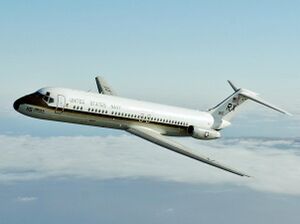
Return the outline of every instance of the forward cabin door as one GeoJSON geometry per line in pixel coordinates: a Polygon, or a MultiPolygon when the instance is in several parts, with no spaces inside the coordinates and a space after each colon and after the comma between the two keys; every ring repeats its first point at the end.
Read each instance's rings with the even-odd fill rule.
{"type": "Polygon", "coordinates": [[[57,105],[56,110],[55,112],[59,114],[63,113],[66,103],[66,101],[65,96],[61,95],[58,95],[57,98],[57,105]]]}

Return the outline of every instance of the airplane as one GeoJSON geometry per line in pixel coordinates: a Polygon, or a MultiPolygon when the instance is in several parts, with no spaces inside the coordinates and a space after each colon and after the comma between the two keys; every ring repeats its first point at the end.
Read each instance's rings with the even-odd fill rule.
{"type": "Polygon", "coordinates": [[[258,96],[258,94],[249,90],[242,88],[237,88],[230,80],[228,82],[234,91],[230,96],[214,107],[205,112],[177,107],[130,99],[119,97],[107,82],[102,77],[98,76],[95,79],[99,93],[88,92],[64,88],[45,87],[40,89],[32,94],[26,95],[16,100],[13,105],[14,109],[22,114],[35,118],[87,125],[124,130],[143,139],[185,156],[237,175],[245,177],[250,177],[249,175],[227,166],[205,156],[194,153],[187,147],[175,141],[171,140],[168,136],[187,136],[202,140],[213,140],[221,137],[220,131],[231,125],[231,121],[238,111],[238,109],[245,101],[250,100],[284,114],[292,115],[286,111],[267,102],[258,96]]]}

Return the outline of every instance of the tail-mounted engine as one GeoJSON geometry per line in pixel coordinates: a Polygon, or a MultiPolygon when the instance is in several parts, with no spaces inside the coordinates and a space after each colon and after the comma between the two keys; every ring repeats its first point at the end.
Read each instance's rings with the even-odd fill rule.
{"type": "Polygon", "coordinates": [[[210,129],[212,130],[209,130],[203,129],[192,126],[189,126],[188,129],[188,135],[189,133],[192,137],[203,140],[210,140],[220,138],[221,136],[220,132],[210,129]]]}

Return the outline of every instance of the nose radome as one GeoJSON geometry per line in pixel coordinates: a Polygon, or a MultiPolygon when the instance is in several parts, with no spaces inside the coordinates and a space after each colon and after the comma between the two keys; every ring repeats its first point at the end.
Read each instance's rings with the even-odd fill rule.
{"type": "Polygon", "coordinates": [[[13,105],[14,108],[17,112],[21,103],[20,99],[19,99],[15,101],[13,105]]]}

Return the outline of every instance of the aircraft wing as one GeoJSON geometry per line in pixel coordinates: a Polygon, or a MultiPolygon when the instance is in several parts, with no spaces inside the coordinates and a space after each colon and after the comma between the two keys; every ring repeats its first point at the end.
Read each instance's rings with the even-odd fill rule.
{"type": "Polygon", "coordinates": [[[228,167],[217,162],[207,157],[192,153],[188,148],[162,135],[156,131],[152,129],[144,127],[139,126],[135,126],[128,129],[127,130],[128,132],[144,139],[175,152],[188,157],[207,164],[218,168],[229,172],[237,175],[242,176],[249,177],[249,176],[241,172],[228,167]]]}
{"type": "Polygon", "coordinates": [[[117,95],[113,90],[102,77],[98,76],[95,78],[98,90],[98,91],[100,94],[111,95],[117,95]]]}

